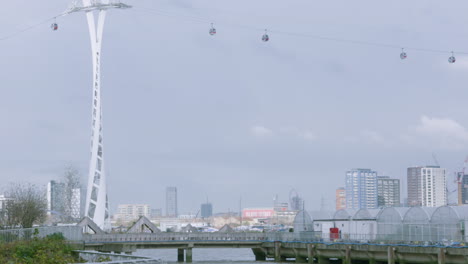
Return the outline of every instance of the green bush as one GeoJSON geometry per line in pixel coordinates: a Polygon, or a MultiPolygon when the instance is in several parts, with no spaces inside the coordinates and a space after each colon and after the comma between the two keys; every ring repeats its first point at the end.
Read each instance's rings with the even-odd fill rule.
{"type": "Polygon", "coordinates": [[[77,261],[72,252],[72,247],[67,244],[62,234],[60,233],[56,233],[43,238],[38,238],[36,235],[31,241],[20,241],[9,243],[0,243],[0,263],[23,264],[59,264],[76,263],[77,261]]]}

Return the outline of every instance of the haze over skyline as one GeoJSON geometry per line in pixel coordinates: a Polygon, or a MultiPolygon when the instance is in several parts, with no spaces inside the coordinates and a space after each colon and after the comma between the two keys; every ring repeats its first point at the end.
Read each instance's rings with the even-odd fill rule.
{"type": "MultiPolygon", "coordinates": [[[[468,2],[408,1],[377,2],[368,0],[352,1],[292,1],[266,0],[250,1],[128,0],[133,10],[109,12],[104,34],[102,72],[104,139],[110,203],[113,211],[119,203],[146,203],[163,208],[166,186],[177,186],[180,213],[194,211],[209,197],[216,211],[238,210],[240,195],[245,207],[271,205],[275,193],[286,202],[290,188],[295,188],[304,199],[308,209],[319,209],[322,196],[332,205],[336,188],[344,185],[345,171],[355,167],[367,168],[402,180],[402,197],[406,196],[406,170],[408,166],[434,164],[432,153],[436,154],[440,165],[449,170],[448,181],[453,181],[453,172],[460,169],[468,152],[468,104],[468,56],[458,53],[456,64],[448,64],[449,53],[430,53],[408,50],[408,59],[401,62],[398,49],[358,45],[277,33],[273,31],[316,35],[439,50],[468,51],[467,16],[468,2]],[[203,17],[215,23],[218,33],[214,38],[208,35],[209,23],[194,22],[189,16],[203,17]],[[271,41],[264,43],[260,40],[264,28],[269,28],[271,41]],[[160,15],[145,8],[164,10],[160,15]]],[[[0,101],[1,130],[0,179],[5,184],[11,181],[31,181],[40,185],[58,177],[69,163],[77,166],[86,178],[89,162],[92,84],[90,48],[86,20],[83,14],[58,18],[59,30],[53,33],[47,23],[9,39],[0,41],[2,58],[0,65],[2,94],[0,101]]],[[[0,15],[0,38],[63,12],[69,4],[68,0],[37,2],[18,0],[5,3],[0,15]]]]}

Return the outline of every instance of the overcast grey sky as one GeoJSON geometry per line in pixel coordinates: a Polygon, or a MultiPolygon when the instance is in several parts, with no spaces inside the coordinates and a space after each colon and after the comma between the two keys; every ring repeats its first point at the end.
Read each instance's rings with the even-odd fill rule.
{"type": "MultiPolygon", "coordinates": [[[[113,210],[120,203],[150,203],[154,208],[163,207],[165,186],[178,186],[180,212],[195,212],[207,196],[213,203],[215,211],[237,210],[240,195],[244,206],[270,206],[275,193],[286,201],[290,189],[295,188],[304,197],[308,209],[319,209],[322,196],[334,207],[334,189],[344,185],[345,170],[357,167],[371,168],[384,175],[405,179],[407,166],[433,164],[432,153],[436,154],[440,165],[449,169],[449,183],[454,180],[453,172],[461,168],[468,151],[468,57],[458,53],[455,65],[447,63],[448,53],[430,53],[408,50],[408,59],[401,62],[398,49],[386,48],[320,40],[296,35],[291,33],[350,39],[448,51],[468,51],[467,1],[399,0],[386,1],[236,0],[128,0],[134,10],[115,10],[108,15],[104,36],[102,66],[105,156],[108,175],[109,197],[113,210]],[[191,20],[190,16],[201,17],[214,22],[219,33],[214,37],[208,35],[209,24],[191,20]],[[269,43],[259,41],[265,27],[271,30],[269,43]],[[148,8],[165,12],[149,12],[148,8]]],[[[89,159],[92,85],[90,44],[84,13],[58,18],[60,30],[52,32],[48,23],[7,40],[0,41],[0,116],[2,127],[0,131],[0,182],[29,181],[41,184],[58,177],[68,163],[75,164],[86,177],[89,159]]],[[[0,14],[0,37],[59,14],[68,6],[69,0],[30,1],[16,0],[4,3],[0,14]]]]}

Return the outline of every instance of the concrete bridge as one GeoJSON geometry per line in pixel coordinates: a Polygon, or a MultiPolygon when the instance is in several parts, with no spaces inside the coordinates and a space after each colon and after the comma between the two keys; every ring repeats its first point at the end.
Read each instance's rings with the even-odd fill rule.
{"type": "MultiPolygon", "coordinates": [[[[295,233],[279,232],[256,233],[234,232],[198,233],[193,228],[181,233],[168,233],[159,231],[149,224],[149,228],[144,229],[140,227],[128,230],[134,233],[104,233],[91,223],[85,225],[62,227],[53,227],[37,228],[39,236],[44,236],[54,233],[62,233],[70,243],[80,250],[94,250],[103,252],[126,253],[130,254],[139,249],[150,249],[171,248],[177,250],[178,262],[193,262],[192,252],[198,248],[250,248],[258,261],[271,260],[278,262],[294,260],[298,263],[312,263],[327,264],[331,263],[356,264],[362,263],[369,264],[415,264],[419,263],[430,264],[468,264],[468,247],[463,246],[419,245],[412,245],[401,242],[380,240],[367,243],[361,243],[354,241],[343,241],[337,242],[324,241],[319,234],[312,232],[295,233]],[[95,234],[89,234],[82,232],[89,229],[95,234]]],[[[34,230],[28,229],[0,231],[1,239],[6,242],[22,239],[31,239],[34,230]]]]}
{"type": "Polygon", "coordinates": [[[318,263],[322,264],[337,263],[349,264],[353,263],[386,264],[405,264],[420,263],[431,264],[468,263],[468,247],[454,247],[424,246],[393,244],[345,243],[328,243],[317,241],[315,234],[274,233],[150,233],[141,233],[137,234],[113,234],[83,235],[83,247],[87,250],[95,250],[105,252],[123,252],[130,253],[140,249],[149,249],[172,248],[177,250],[178,261],[193,262],[192,252],[198,248],[251,248],[257,261],[263,261],[269,259],[279,262],[293,259],[298,263],[318,263]]]}

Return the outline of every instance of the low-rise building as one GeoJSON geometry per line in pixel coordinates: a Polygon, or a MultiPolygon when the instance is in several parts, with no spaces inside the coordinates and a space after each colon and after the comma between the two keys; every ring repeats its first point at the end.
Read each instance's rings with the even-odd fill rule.
{"type": "Polygon", "coordinates": [[[144,216],[150,219],[151,213],[150,205],[146,204],[122,204],[118,206],[118,211],[116,215],[115,216],[116,220],[125,221],[123,222],[132,221],[138,219],[139,217],[144,216]]]}
{"type": "Polygon", "coordinates": [[[245,218],[253,218],[251,219],[260,218],[270,218],[274,215],[275,211],[274,208],[246,208],[242,210],[242,217],[245,218]]]}

